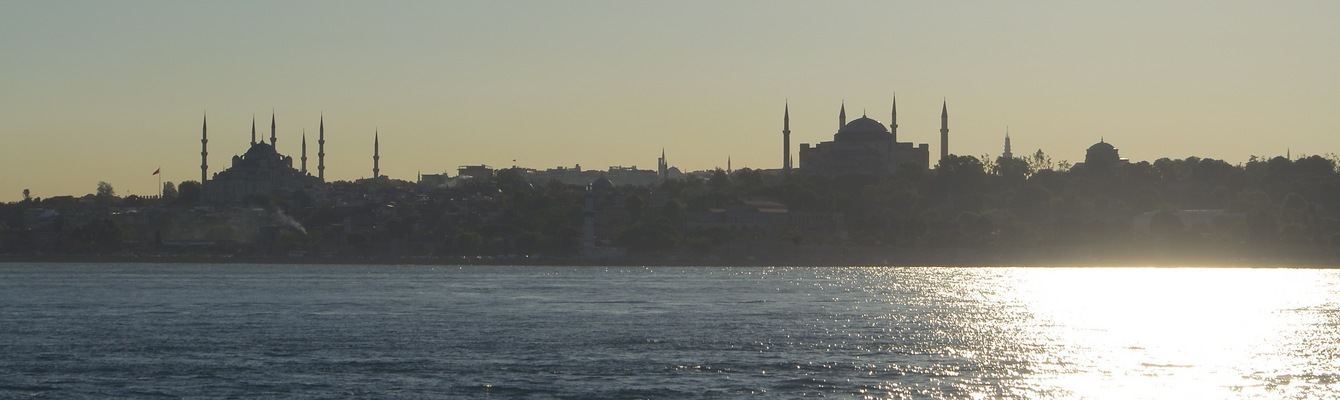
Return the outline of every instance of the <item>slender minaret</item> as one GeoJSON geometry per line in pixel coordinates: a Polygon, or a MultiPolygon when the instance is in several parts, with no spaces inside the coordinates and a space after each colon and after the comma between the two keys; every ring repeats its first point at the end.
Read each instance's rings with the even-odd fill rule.
{"type": "Polygon", "coordinates": [[[307,144],[305,134],[305,127],[303,130],[301,142],[301,171],[305,176],[307,173],[307,144]]]}
{"type": "Polygon", "coordinates": [[[941,115],[942,126],[940,130],[941,136],[941,154],[940,161],[943,162],[948,159],[949,153],[948,147],[949,145],[949,130],[948,125],[947,102],[946,100],[942,105],[942,117],[941,115]]]}
{"type": "Polygon", "coordinates": [[[202,117],[202,137],[201,141],[202,145],[201,157],[202,155],[201,173],[202,173],[200,182],[202,185],[206,181],[208,168],[207,163],[207,114],[202,117]]]}
{"type": "Polygon", "coordinates": [[[891,113],[890,130],[892,137],[894,143],[897,143],[897,130],[898,126],[897,122],[896,103],[896,94],[894,94],[891,113]]]}
{"type": "Polygon", "coordinates": [[[318,152],[318,178],[324,182],[324,143],[325,143],[324,136],[324,118],[322,114],[319,127],[318,152]]]}
{"type": "Polygon", "coordinates": [[[727,173],[731,173],[732,171],[731,159],[729,155],[728,157],[727,167],[726,171],[727,173]]]}
{"type": "Polygon", "coordinates": [[[658,161],[658,176],[660,180],[665,180],[668,176],[668,161],[667,163],[664,147],[662,153],[658,161]]]}
{"type": "Polygon", "coordinates": [[[1008,125],[1007,127],[1004,142],[1004,151],[1001,157],[1008,159],[1013,158],[1011,147],[1011,143],[1009,134],[1008,125]]]}
{"type": "Polygon", "coordinates": [[[789,172],[792,168],[792,161],[791,154],[789,150],[790,146],[790,142],[789,137],[791,132],[789,128],[789,101],[784,106],[784,128],[782,132],[783,136],[783,172],[789,172]]]}
{"type": "Polygon", "coordinates": [[[271,135],[271,139],[270,137],[272,147],[276,147],[276,140],[277,142],[276,133],[275,115],[272,111],[271,135]]]}
{"type": "Polygon", "coordinates": [[[379,174],[379,131],[375,131],[374,138],[374,144],[373,167],[373,173],[372,177],[377,179],[380,175],[379,174]]]}
{"type": "Polygon", "coordinates": [[[594,203],[593,188],[591,184],[588,184],[584,198],[584,211],[582,241],[582,251],[583,255],[590,257],[594,256],[595,244],[594,218],[595,214],[594,209],[594,203]]]}
{"type": "Polygon", "coordinates": [[[843,102],[840,109],[839,120],[839,131],[846,123],[845,104],[845,100],[843,102]]]}
{"type": "Polygon", "coordinates": [[[252,145],[256,144],[257,140],[256,139],[256,128],[254,115],[253,113],[253,117],[251,131],[251,143],[252,145]]]}

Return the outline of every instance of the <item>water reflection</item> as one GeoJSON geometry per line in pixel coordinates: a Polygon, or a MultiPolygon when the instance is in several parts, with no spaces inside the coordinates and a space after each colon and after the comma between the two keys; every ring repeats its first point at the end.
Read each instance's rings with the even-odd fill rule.
{"type": "Polygon", "coordinates": [[[1330,271],[1237,269],[1000,269],[946,269],[928,282],[905,282],[924,275],[878,272],[893,298],[910,298],[896,294],[902,288],[924,284],[937,286],[920,307],[928,320],[942,319],[935,334],[953,336],[937,354],[962,359],[979,377],[957,381],[967,394],[986,397],[1133,398],[1165,398],[1306,397],[1334,393],[1339,361],[1336,356],[1336,275],[1330,271]]]}

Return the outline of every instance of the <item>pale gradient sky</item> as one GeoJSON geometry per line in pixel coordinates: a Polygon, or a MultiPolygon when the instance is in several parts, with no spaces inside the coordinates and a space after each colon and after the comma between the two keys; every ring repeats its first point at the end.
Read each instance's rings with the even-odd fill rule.
{"type": "Polygon", "coordinates": [[[778,168],[782,106],[789,98],[794,146],[832,139],[839,103],[845,100],[850,119],[863,112],[887,124],[891,97],[898,93],[900,140],[928,144],[937,155],[940,100],[949,102],[952,153],[998,155],[1008,125],[1016,155],[1042,149],[1056,160],[1082,161],[1084,148],[1104,137],[1132,161],[1199,156],[1242,162],[1252,155],[1340,153],[1340,1],[1277,2],[1239,1],[1004,2],[766,1],[187,2],[12,1],[0,3],[0,201],[16,201],[25,187],[40,197],[91,193],[99,180],[111,183],[121,195],[157,193],[153,170],[161,165],[166,181],[199,180],[200,114],[209,112],[211,175],[247,149],[251,115],[266,138],[271,109],[277,111],[279,150],[298,159],[301,132],[309,133],[309,169],[315,171],[317,117],[326,115],[328,181],[370,177],[372,133],[380,129],[382,173],[405,180],[470,164],[543,168],[577,165],[600,170],[615,164],[652,170],[663,147],[671,163],[689,171],[720,166],[778,168]]]}

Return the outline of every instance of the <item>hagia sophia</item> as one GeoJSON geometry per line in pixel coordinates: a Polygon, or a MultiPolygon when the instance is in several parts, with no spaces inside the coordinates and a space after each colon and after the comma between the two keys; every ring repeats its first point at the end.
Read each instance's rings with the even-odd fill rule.
{"type": "MultiPolygon", "coordinates": [[[[813,145],[806,143],[799,145],[800,172],[830,175],[849,173],[892,173],[899,165],[912,164],[924,169],[929,167],[929,153],[928,144],[915,144],[911,142],[898,142],[896,98],[892,106],[890,123],[887,128],[880,122],[865,115],[848,122],[844,104],[840,107],[838,129],[832,141],[818,143],[813,145]]],[[[783,171],[792,170],[790,141],[789,109],[789,104],[784,110],[783,144],[784,148],[783,171]]],[[[946,103],[942,104],[941,127],[941,158],[948,156],[948,116],[946,103]]]]}

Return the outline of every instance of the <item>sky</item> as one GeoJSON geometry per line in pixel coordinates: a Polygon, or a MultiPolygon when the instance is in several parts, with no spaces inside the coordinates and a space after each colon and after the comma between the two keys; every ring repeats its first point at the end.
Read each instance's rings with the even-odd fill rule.
{"type": "Polygon", "coordinates": [[[783,106],[790,105],[793,154],[801,144],[832,140],[842,103],[851,120],[863,113],[886,124],[896,95],[900,141],[929,144],[933,159],[939,150],[939,115],[942,102],[948,105],[951,154],[998,156],[1008,127],[1015,155],[1042,150],[1055,160],[1082,161],[1086,147],[1104,139],[1133,161],[1194,156],[1243,163],[1250,157],[1338,153],[1340,143],[1340,1],[943,2],[738,0],[724,1],[278,1],[182,2],[126,1],[0,1],[0,201],[18,201],[26,188],[36,197],[91,194],[105,180],[121,195],[157,193],[159,176],[171,182],[199,179],[201,119],[208,115],[210,174],[222,170],[247,149],[253,115],[260,135],[268,139],[271,114],[276,120],[279,152],[298,158],[304,129],[308,137],[309,170],[315,171],[317,122],[325,117],[327,181],[371,177],[373,135],[379,132],[382,175],[413,181],[418,173],[454,173],[459,165],[608,168],[621,165],[653,170],[663,148],[671,165],[687,171],[723,167],[780,168],[783,106]]]}

